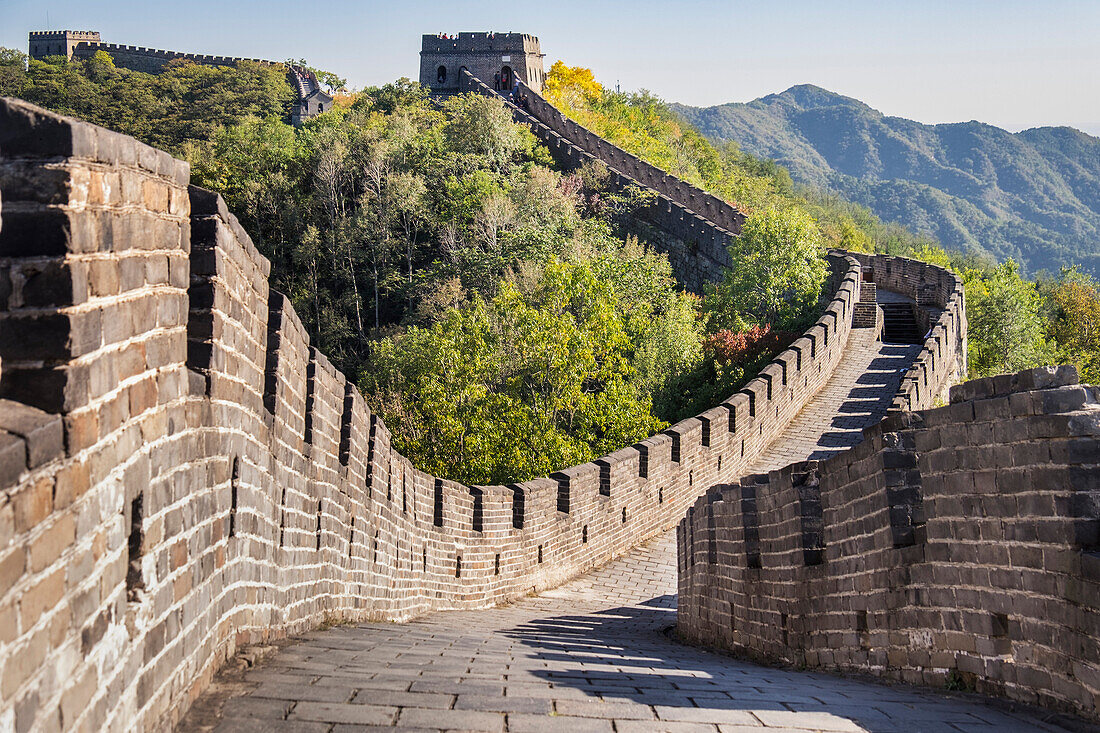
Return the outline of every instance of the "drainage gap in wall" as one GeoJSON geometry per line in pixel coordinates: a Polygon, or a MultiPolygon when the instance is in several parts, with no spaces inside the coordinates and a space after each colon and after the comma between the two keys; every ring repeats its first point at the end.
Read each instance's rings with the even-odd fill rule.
{"type": "Polygon", "coordinates": [[[379,540],[379,535],[377,530],[373,539],[372,564],[377,564],[378,560],[379,540]]]}
{"type": "Polygon", "coordinates": [[[588,525],[584,525],[582,528],[582,544],[586,544],[588,541],[588,525]]]}
{"type": "Polygon", "coordinates": [[[500,575],[500,570],[501,556],[498,552],[495,556],[494,565],[494,575],[500,575]]]}
{"type": "Polygon", "coordinates": [[[543,546],[539,544],[538,549],[537,560],[538,564],[543,564],[543,546]]]}
{"type": "Polygon", "coordinates": [[[229,521],[229,537],[233,538],[236,534],[236,517],[238,505],[239,461],[239,457],[234,457],[232,462],[231,481],[231,505],[229,521]]]}
{"type": "Polygon", "coordinates": [[[354,532],[355,526],[355,520],[354,515],[351,519],[348,538],[348,557],[350,561],[352,559],[353,551],[354,532]]]}
{"type": "Polygon", "coordinates": [[[407,479],[407,475],[403,466],[402,477],[402,509],[403,513],[407,513],[408,511],[407,479]]]}
{"type": "Polygon", "coordinates": [[[1012,653],[1012,646],[1009,623],[1009,618],[1007,614],[995,612],[991,614],[991,635],[994,642],[994,649],[997,654],[1006,655],[1012,653]]]}
{"type": "Polygon", "coordinates": [[[719,455],[717,461],[717,470],[721,472],[722,466],[722,462],[723,458],[722,455],[719,455]]]}
{"type": "Polygon", "coordinates": [[[663,487],[660,487],[658,491],[658,502],[659,504],[663,504],[663,487]]]}
{"type": "Polygon", "coordinates": [[[693,486],[693,470],[689,470],[689,486],[693,486]]]}
{"type": "Polygon", "coordinates": [[[623,507],[621,513],[621,523],[625,524],[627,521],[627,511],[625,507],[623,507]]]}
{"type": "Polygon", "coordinates": [[[130,532],[128,540],[128,562],[126,580],[127,600],[132,602],[137,600],[138,592],[144,589],[144,582],[142,572],[142,546],[144,541],[143,522],[143,493],[139,493],[131,502],[130,509],[130,532]]]}
{"type": "Polygon", "coordinates": [[[318,500],[316,531],[316,548],[319,552],[321,548],[322,522],[322,500],[318,500]]]}
{"type": "Polygon", "coordinates": [[[422,551],[422,569],[425,573],[427,570],[427,563],[428,553],[425,545],[422,551]]]}
{"type": "Polygon", "coordinates": [[[284,547],[285,525],[285,516],[286,488],[284,487],[281,493],[280,507],[279,544],[280,548],[284,547]]]}
{"type": "Polygon", "coordinates": [[[456,555],[455,578],[461,578],[462,572],[462,555],[456,555]]]}

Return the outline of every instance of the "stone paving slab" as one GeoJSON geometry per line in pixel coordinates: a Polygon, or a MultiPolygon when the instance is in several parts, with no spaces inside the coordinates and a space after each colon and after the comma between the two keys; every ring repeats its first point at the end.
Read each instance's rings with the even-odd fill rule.
{"type": "Polygon", "coordinates": [[[1005,704],[993,705],[940,692],[760,666],[676,643],[665,632],[675,622],[675,538],[670,532],[613,563],[557,590],[553,596],[528,597],[512,606],[481,611],[439,613],[404,625],[337,627],[293,645],[294,655],[275,654],[244,676],[255,681],[243,692],[221,700],[221,714],[203,720],[190,715],[180,730],[296,731],[370,730],[392,724],[392,729],[596,733],[727,731],[735,733],[943,731],[1062,731],[1005,704]],[[407,654],[411,644],[401,644],[405,629],[414,641],[434,646],[436,656],[469,648],[467,672],[448,671],[436,680],[422,676],[389,679],[390,666],[407,654]],[[316,668],[343,639],[359,650],[353,655],[336,657],[325,675],[301,674],[301,668],[316,668]],[[494,669],[500,680],[489,682],[468,673],[474,667],[494,669]],[[624,574],[641,576],[634,590],[627,594],[618,583],[624,574]],[[371,677],[355,684],[347,668],[372,669],[371,677]],[[593,650],[613,663],[595,669],[586,661],[593,650]],[[323,702],[312,698],[345,696],[353,702],[323,702]],[[313,683],[286,684],[303,678],[313,683]]]}
{"type": "MultiPolygon", "coordinates": [[[[975,700],[935,691],[757,665],[676,643],[666,632],[675,623],[676,561],[674,532],[669,532],[611,563],[556,589],[502,608],[438,613],[404,624],[371,623],[311,632],[232,682],[215,682],[177,729],[183,733],[215,730],[272,733],[280,731],[480,730],[516,733],[631,733],[643,731],[745,733],[984,731],[1063,731],[1008,704],[975,700]]],[[[858,442],[860,429],[880,419],[897,387],[897,381],[920,347],[882,345],[856,330],[848,354],[832,379],[762,456],[753,471],[780,467],[790,462],[830,455],[858,442]]]]}

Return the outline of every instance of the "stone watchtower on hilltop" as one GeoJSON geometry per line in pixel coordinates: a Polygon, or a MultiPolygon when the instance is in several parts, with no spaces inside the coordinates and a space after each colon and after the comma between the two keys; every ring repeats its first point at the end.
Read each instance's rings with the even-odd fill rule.
{"type": "Polygon", "coordinates": [[[75,31],[64,30],[60,31],[33,31],[29,33],[29,57],[37,59],[43,59],[49,56],[64,56],[71,59],[77,46],[84,43],[98,45],[101,41],[100,33],[95,31],[75,31]]]}
{"type": "Polygon", "coordinates": [[[541,91],[545,75],[543,58],[538,38],[532,35],[517,33],[482,33],[464,32],[456,36],[438,35],[423,35],[419,83],[435,92],[451,93],[463,91],[460,87],[461,70],[466,69],[487,84],[499,90],[509,91],[518,79],[537,92],[541,91]]]}

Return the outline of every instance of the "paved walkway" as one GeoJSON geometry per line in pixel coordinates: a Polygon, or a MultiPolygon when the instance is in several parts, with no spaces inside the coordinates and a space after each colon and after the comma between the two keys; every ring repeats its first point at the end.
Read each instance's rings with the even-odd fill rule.
{"type": "Polygon", "coordinates": [[[408,730],[470,730],[520,733],[668,731],[674,733],[778,733],[794,731],[869,731],[875,733],[934,731],[1006,733],[1058,729],[997,707],[931,691],[884,685],[813,673],[763,667],[676,643],[665,632],[675,621],[675,538],[670,532],[626,556],[563,587],[506,607],[479,611],[438,613],[407,624],[367,624],[310,633],[236,681],[220,682],[196,704],[182,730],[252,733],[355,731],[392,726],[408,730]]]}
{"type": "MultiPolygon", "coordinates": [[[[311,632],[246,673],[223,675],[195,705],[180,731],[334,732],[378,729],[508,731],[512,733],[667,731],[671,733],[781,733],[785,731],[868,731],[874,733],[937,731],[1005,733],[1059,729],[991,704],[930,691],[754,665],[676,643],[666,633],[675,624],[676,560],[674,533],[668,533],[623,557],[560,588],[509,606],[478,611],[437,613],[407,624],[368,624],[311,632]]],[[[917,347],[878,344],[857,331],[844,363],[822,391],[753,469],[759,471],[838,452],[858,441],[860,429],[880,418],[917,347]]]]}
{"type": "Polygon", "coordinates": [[[852,329],[845,356],[823,388],[750,468],[749,473],[762,473],[804,460],[828,458],[860,442],[863,428],[876,424],[885,416],[904,374],[921,350],[921,345],[884,344],[873,339],[872,329],[852,329]]]}

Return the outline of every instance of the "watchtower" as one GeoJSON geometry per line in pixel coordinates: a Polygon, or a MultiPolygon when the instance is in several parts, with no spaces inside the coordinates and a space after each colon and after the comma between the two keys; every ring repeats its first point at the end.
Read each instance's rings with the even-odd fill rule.
{"type": "Polygon", "coordinates": [[[72,58],[74,50],[80,43],[97,44],[101,42],[100,33],[95,31],[75,31],[63,30],[61,31],[30,31],[29,36],[29,57],[36,59],[42,59],[48,56],[64,55],[68,59],[72,58]]]}
{"type": "Polygon", "coordinates": [[[443,34],[423,35],[421,56],[420,83],[435,92],[460,92],[460,75],[464,68],[490,86],[503,91],[511,90],[517,80],[523,81],[535,91],[541,91],[544,75],[544,62],[538,38],[529,34],[513,33],[462,32],[454,36],[443,34]]]}

